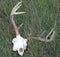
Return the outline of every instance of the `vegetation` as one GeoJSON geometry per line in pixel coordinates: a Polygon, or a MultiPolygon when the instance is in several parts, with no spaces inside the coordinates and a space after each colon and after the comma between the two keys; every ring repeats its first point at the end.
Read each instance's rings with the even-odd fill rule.
{"type": "MultiPolygon", "coordinates": [[[[32,39],[30,45],[30,51],[25,51],[24,55],[22,57],[29,57],[27,56],[32,57],[59,57],[60,55],[60,0],[22,0],[23,1],[22,7],[17,11],[25,11],[28,13],[21,15],[19,15],[15,16],[15,20],[18,27],[20,25],[18,24],[24,23],[23,27],[20,29],[20,32],[23,37],[28,37],[26,36],[30,33],[30,29],[32,30],[33,36],[40,36],[40,35],[45,29],[47,35],[51,29],[54,25],[55,19],[56,21],[56,25],[55,29],[56,33],[54,40],[55,41],[49,42],[43,42],[36,40],[32,39]]],[[[12,49],[12,45],[11,41],[13,37],[15,37],[14,29],[13,29],[10,19],[10,14],[13,7],[20,1],[22,1],[20,0],[0,0],[0,57],[20,57],[17,53],[18,52],[13,52],[12,49]]],[[[44,38],[44,35],[43,36],[44,38]]]]}

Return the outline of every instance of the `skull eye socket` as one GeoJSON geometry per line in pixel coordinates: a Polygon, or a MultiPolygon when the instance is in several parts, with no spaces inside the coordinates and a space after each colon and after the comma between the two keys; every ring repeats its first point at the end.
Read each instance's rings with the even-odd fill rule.
{"type": "Polygon", "coordinates": [[[20,48],[19,51],[22,52],[23,52],[23,48],[20,48]]]}

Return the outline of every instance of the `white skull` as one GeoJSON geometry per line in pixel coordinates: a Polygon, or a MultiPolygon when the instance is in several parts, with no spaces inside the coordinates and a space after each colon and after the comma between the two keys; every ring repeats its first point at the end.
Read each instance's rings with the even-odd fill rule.
{"type": "Polygon", "coordinates": [[[25,39],[19,35],[17,35],[16,38],[15,37],[12,41],[13,45],[13,51],[18,51],[18,54],[22,56],[24,52],[25,48],[26,50],[27,43],[27,39],[25,39]]]}

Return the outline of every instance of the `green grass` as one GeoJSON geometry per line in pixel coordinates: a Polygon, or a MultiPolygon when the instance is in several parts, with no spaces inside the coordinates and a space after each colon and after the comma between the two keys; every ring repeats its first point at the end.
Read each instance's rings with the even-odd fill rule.
{"type": "MultiPolygon", "coordinates": [[[[50,31],[54,24],[55,19],[56,21],[56,29],[55,27],[56,34],[54,40],[54,41],[46,43],[47,42],[43,42],[36,40],[32,39],[30,45],[30,51],[25,51],[24,55],[22,57],[59,57],[60,55],[60,0],[22,0],[23,1],[23,5],[21,7],[18,11],[25,11],[28,13],[21,15],[19,15],[15,16],[15,20],[18,27],[20,25],[18,24],[24,23],[23,27],[20,29],[20,32],[23,37],[27,37],[28,33],[30,33],[30,30],[29,30],[31,27],[33,35],[35,36],[39,36],[41,32],[43,32],[45,30],[47,34],[49,31],[50,31]]],[[[20,57],[17,53],[18,52],[13,52],[12,49],[12,45],[11,41],[15,35],[13,31],[13,29],[12,25],[10,21],[10,14],[13,7],[20,1],[22,1],[20,0],[0,0],[0,57],[20,57]]]]}

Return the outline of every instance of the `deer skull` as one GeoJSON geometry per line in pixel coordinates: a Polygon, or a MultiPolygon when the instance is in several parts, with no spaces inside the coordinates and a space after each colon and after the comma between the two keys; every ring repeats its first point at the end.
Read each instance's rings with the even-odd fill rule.
{"type": "Polygon", "coordinates": [[[18,54],[22,56],[24,52],[25,48],[26,50],[27,43],[27,39],[25,39],[19,35],[17,35],[15,39],[14,37],[12,41],[13,45],[13,51],[18,51],[18,54]]]}

